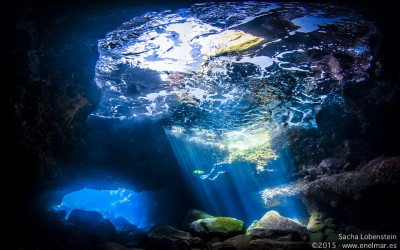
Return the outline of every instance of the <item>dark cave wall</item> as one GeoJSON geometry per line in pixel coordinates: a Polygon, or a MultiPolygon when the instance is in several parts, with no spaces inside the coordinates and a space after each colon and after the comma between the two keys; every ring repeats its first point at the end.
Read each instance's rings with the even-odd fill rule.
{"type": "Polygon", "coordinates": [[[11,223],[17,224],[19,228],[17,233],[10,232],[12,241],[28,245],[37,238],[46,237],[40,234],[48,225],[46,210],[59,203],[64,195],[83,188],[106,189],[130,188],[138,191],[153,189],[163,194],[159,202],[158,209],[165,212],[159,216],[160,220],[180,224],[186,211],[193,206],[179,204],[193,204],[190,195],[184,186],[178,165],[160,123],[146,121],[152,126],[143,126],[139,123],[123,123],[117,120],[88,119],[89,114],[96,108],[102,96],[94,81],[94,71],[98,56],[97,49],[97,39],[103,38],[107,32],[150,7],[134,3],[121,2],[117,3],[86,1],[77,2],[71,1],[45,2],[33,1],[12,3],[8,26],[10,38],[6,57],[10,59],[7,72],[12,80],[7,82],[3,100],[7,118],[6,123],[7,138],[4,142],[6,146],[5,160],[13,164],[7,172],[7,179],[11,180],[16,189],[6,193],[5,198],[11,203],[6,209],[11,223]],[[25,239],[20,239],[21,234],[26,235],[25,239]],[[37,234],[29,233],[38,230],[37,234]]]}
{"type": "MultiPolygon", "coordinates": [[[[110,3],[106,1],[27,1],[22,0],[8,4],[9,13],[7,29],[9,36],[7,55],[8,60],[7,71],[10,79],[5,86],[4,97],[7,120],[6,125],[9,132],[6,143],[10,153],[16,152],[20,155],[17,159],[10,157],[13,161],[19,161],[18,166],[22,166],[26,173],[25,177],[43,186],[48,182],[53,182],[65,169],[75,168],[71,164],[71,158],[79,157],[85,149],[83,135],[88,133],[86,121],[90,113],[96,109],[101,97],[101,93],[94,81],[95,67],[98,56],[97,49],[97,40],[104,37],[106,33],[136,15],[142,14],[145,10],[163,8],[155,5],[158,1],[150,1],[145,5],[140,1],[118,1],[110,3]]],[[[74,162],[78,169],[84,168],[82,163],[74,162]]],[[[19,177],[19,169],[14,174],[19,177]]]]}

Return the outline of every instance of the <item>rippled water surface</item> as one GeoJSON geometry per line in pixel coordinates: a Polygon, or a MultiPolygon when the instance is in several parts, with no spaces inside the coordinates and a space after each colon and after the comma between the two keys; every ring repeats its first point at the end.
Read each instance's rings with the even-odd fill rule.
{"type": "Polygon", "coordinates": [[[358,82],[368,77],[367,71],[372,57],[366,39],[373,29],[372,25],[351,11],[327,5],[308,5],[247,2],[243,3],[199,4],[179,10],[145,14],[128,21],[99,41],[100,56],[96,70],[96,84],[104,90],[101,106],[94,115],[104,117],[124,119],[136,119],[142,117],[167,118],[169,125],[219,130],[236,130],[257,123],[269,122],[291,126],[316,126],[313,116],[315,109],[325,102],[342,102],[340,92],[344,81],[358,82]]]}

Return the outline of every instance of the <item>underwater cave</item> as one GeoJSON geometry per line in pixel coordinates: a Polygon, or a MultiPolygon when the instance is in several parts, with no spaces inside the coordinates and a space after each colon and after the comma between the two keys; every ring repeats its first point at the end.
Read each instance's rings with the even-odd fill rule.
{"type": "Polygon", "coordinates": [[[400,188],[400,92],[399,37],[395,30],[398,12],[391,1],[238,1],[126,1],[84,0],[76,1],[21,0],[9,4],[7,28],[10,33],[7,52],[5,103],[6,144],[5,161],[9,164],[3,178],[18,188],[6,192],[6,217],[13,229],[6,229],[6,249],[272,249],[361,248],[367,246],[396,248],[399,237],[400,208],[396,201],[400,188]]]}

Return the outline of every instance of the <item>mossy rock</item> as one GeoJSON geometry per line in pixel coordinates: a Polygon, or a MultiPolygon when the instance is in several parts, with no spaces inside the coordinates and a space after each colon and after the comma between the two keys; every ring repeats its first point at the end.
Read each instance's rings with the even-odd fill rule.
{"type": "Polygon", "coordinates": [[[182,227],[185,231],[186,230],[190,229],[191,225],[191,223],[200,219],[210,218],[214,217],[213,216],[203,211],[195,209],[191,209],[187,214],[183,222],[182,227]]]}
{"type": "Polygon", "coordinates": [[[245,231],[244,222],[240,220],[234,218],[226,217],[212,217],[210,218],[200,219],[191,223],[190,226],[190,230],[193,234],[201,236],[205,236],[206,235],[210,236],[221,235],[221,236],[230,235],[235,236],[233,235],[243,234],[245,231]]]}
{"type": "Polygon", "coordinates": [[[322,222],[322,221],[319,215],[315,213],[314,213],[310,215],[309,221],[307,227],[308,230],[313,233],[318,232],[322,232],[326,227],[329,222],[328,220],[327,223],[322,222]]]}
{"type": "Polygon", "coordinates": [[[322,232],[318,231],[319,232],[310,233],[310,242],[323,242],[324,234],[322,232]]]}
{"type": "Polygon", "coordinates": [[[326,225],[322,223],[318,223],[320,224],[316,224],[311,226],[307,226],[307,228],[310,232],[315,233],[315,232],[319,232],[323,231],[326,227],[326,225]]]}
{"type": "Polygon", "coordinates": [[[246,236],[248,233],[249,235],[251,231],[255,229],[259,229],[261,228],[257,228],[257,225],[258,221],[256,220],[254,220],[251,225],[250,225],[246,231],[246,236]]]}

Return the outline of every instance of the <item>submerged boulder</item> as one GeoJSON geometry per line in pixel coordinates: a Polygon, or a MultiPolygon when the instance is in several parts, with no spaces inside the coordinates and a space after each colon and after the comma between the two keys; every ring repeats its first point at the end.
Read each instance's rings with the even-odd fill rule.
{"type": "Polygon", "coordinates": [[[183,223],[183,229],[189,231],[195,235],[199,236],[206,239],[212,239],[213,237],[217,237],[228,238],[240,234],[244,234],[245,230],[244,222],[235,218],[219,216],[213,216],[202,211],[193,209],[188,212],[183,223]]]}
{"type": "Polygon", "coordinates": [[[129,248],[116,242],[107,242],[97,247],[98,250],[144,250],[141,248],[129,248]]]}
{"type": "Polygon", "coordinates": [[[121,242],[124,246],[131,247],[138,246],[141,241],[145,235],[145,232],[136,225],[133,224],[129,222],[126,218],[119,216],[115,218],[110,219],[112,220],[111,221],[115,227],[116,231],[116,239],[120,244],[121,242]]]}
{"type": "Polygon", "coordinates": [[[75,210],[72,210],[67,220],[69,222],[82,227],[94,227],[98,224],[102,222],[104,218],[99,212],[93,211],[88,211],[77,209],[73,209],[75,210]]]}
{"type": "Polygon", "coordinates": [[[321,218],[320,220],[320,215],[316,213],[312,213],[309,219],[307,227],[308,230],[313,233],[319,232],[324,230],[326,226],[326,224],[322,222],[321,218]]]}
{"type": "Polygon", "coordinates": [[[193,237],[190,233],[182,231],[170,226],[166,226],[160,225],[155,227],[148,231],[148,232],[142,241],[141,240],[140,246],[146,249],[153,250],[166,249],[164,250],[173,249],[182,249],[205,248],[206,244],[203,240],[197,237],[193,237]]]}
{"type": "Polygon", "coordinates": [[[247,231],[247,234],[251,235],[260,234],[258,231],[263,230],[270,230],[269,233],[276,232],[274,233],[281,232],[281,234],[285,232],[298,234],[304,241],[308,240],[309,235],[306,227],[299,222],[293,220],[282,216],[276,211],[269,211],[258,221],[256,221],[251,225],[247,231]]]}
{"type": "MultiPolygon", "coordinates": [[[[328,218],[323,221],[321,219],[321,214],[316,213],[312,213],[309,219],[307,226],[307,228],[311,234],[314,233],[322,233],[330,230],[334,230],[331,228],[335,228],[336,226],[337,225],[333,224],[333,218],[328,218]]],[[[311,237],[312,239],[312,234],[311,237]]]]}
{"type": "Polygon", "coordinates": [[[299,249],[297,250],[309,249],[313,249],[310,245],[304,242],[299,242],[281,241],[269,239],[257,239],[255,240],[251,240],[249,246],[250,247],[246,249],[259,250],[272,249],[281,250],[285,249],[286,250],[299,249]]]}
{"type": "Polygon", "coordinates": [[[310,236],[310,242],[323,242],[324,234],[322,232],[318,231],[318,232],[311,233],[310,236]]]}
{"type": "MultiPolygon", "coordinates": [[[[379,157],[369,162],[369,163],[355,171],[342,173],[321,178],[315,181],[303,184],[300,188],[310,214],[319,214],[321,219],[329,216],[333,216],[337,219],[361,225],[365,227],[372,226],[376,229],[376,225],[391,227],[395,228],[398,221],[398,214],[399,206],[392,202],[389,207],[387,202],[391,200],[396,196],[394,192],[399,189],[400,181],[400,168],[398,167],[400,163],[400,157],[379,157]],[[370,200],[374,200],[372,205],[370,200]]],[[[323,226],[320,222],[308,227],[313,231],[319,231],[318,226],[323,226]]]]}
{"type": "Polygon", "coordinates": [[[241,250],[250,249],[250,236],[246,235],[237,235],[237,236],[230,238],[219,244],[214,244],[211,249],[215,250],[218,249],[230,249],[241,250]]]}
{"type": "Polygon", "coordinates": [[[114,226],[115,226],[116,230],[121,231],[136,231],[138,230],[138,226],[131,223],[125,218],[121,216],[118,216],[118,217],[110,219],[110,220],[114,226]]]}
{"type": "Polygon", "coordinates": [[[95,239],[100,242],[105,242],[117,239],[116,238],[116,230],[114,226],[109,219],[105,219],[99,212],[93,211],[86,211],[78,209],[73,209],[67,220],[70,223],[80,231],[87,237],[95,239]]]}
{"type": "Polygon", "coordinates": [[[240,220],[234,218],[226,217],[212,217],[208,218],[200,219],[195,221],[190,224],[190,230],[193,234],[208,238],[209,237],[217,236],[228,237],[244,233],[245,231],[244,222],[240,220]]]}
{"type": "Polygon", "coordinates": [[[228,239],[221,243],[213,245],[212,249],[215,250],[229,249],[230,250],[247,250],[252,249],[250,250],[258,249],[262,250],[269,249],[312,249],[310,245],[303,241],[291,241],[279,239],[274,239],[266,237],[255,237],[252,235],[239,235],[228,239]]]}
{"type": "Polygon", "coordinates": [[[203,211],[195,209],[191,209],[187,214],[184,220],[182,227],[185,231],[186,230],[190,229],[191,225],[191,223],[197,220],[202,219],[208,218],[212,218],[213,216],[208,214],[203,211]]]}
{"type": "Polygon", "coordinates": [[[114,240],[116,236],[116,230],[113,224],[107,219],[104,220],[95,226],[95,231],[96,235],[102,239],[103,241],[114,240]]]}
{"type": "Polygon", "coordinates": [[[290,231],[273,229],[253,229],[248,235],[253,239],[271,239],[281,241],[289,241],[294,242],[305,241],[302,237],[298,232],[294,231],[290,231]]]}

